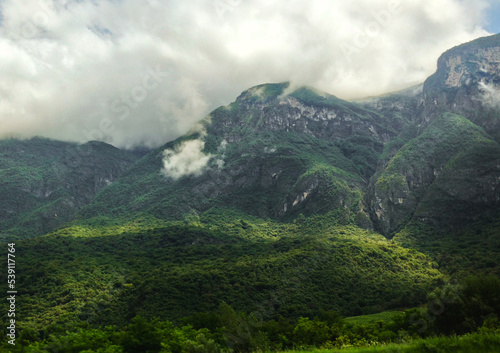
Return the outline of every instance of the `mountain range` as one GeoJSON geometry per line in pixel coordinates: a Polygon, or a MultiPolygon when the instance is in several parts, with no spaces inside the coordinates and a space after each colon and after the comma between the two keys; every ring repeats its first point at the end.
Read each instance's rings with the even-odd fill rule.
{"type": "Polygon", "coordinates": [[[180,220],[189,215],[200,215],[211,209],[228,207],[252,216],[289,222],[300,215],[330,214],[337,221],[375,230],[389,238],[411,222],[421,222],[442,228],[459,227],[464,223],[493,218],[499,215],[500,192],[499,187],[500,96],[499,85],[500,36],[494,35],[453,48],[439,58],[437,71],[420,86],[385,96],[348,102],[309,87],[293,88],[287,83],[259,85],[243,92],[233,103],[215,110],[187,134],[156,149],[141,158],[141,154],[115,148],[102,142],[95,141],[80,145],[37,138],[30,140],[3,140],[0,145],[3,201],[0,211],[2,233],[30,237],[47,233],[71,220],[90,219],[97,216],[125,216],[147,214],[165,220],[180,220]]]}
{"type": "Polygon", "coordinates": [[[388,309],[421,305],[430,289],[468,272],[500,275],[500,35],[493,35],[454,47],[439,57],[436,72],[420,85],[398,92],[349,102],[310,87],[295,87],[288,82],[257,85],[241,93],[234,102],[216,109],[192,128],[188,133],[153,150],[121,150],[103,142],[94,141],[78,144],[41,138],[0,140],[0,229],[2,241],[16,241],[24,255],[20,291],[26,304],[20,311],[38,330],[49,322],[62,325],[70,321],[99,325],[128,323],[134,315],[174,320],[200,312],[214,312],[222,299],[239,310],[250,311],[264,304],[268,317],[314,315],[321,310],[335,310],[345,315],[367,314],[388,309]]]}

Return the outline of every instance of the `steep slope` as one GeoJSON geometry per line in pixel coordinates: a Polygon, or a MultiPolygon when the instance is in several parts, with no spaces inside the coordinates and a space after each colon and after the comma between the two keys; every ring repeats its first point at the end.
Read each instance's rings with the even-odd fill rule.
{"type": "Polygon", "coordinates": [[[500,144],[490,140],[484,140],[480,142],[478,140],[471,148],[465,149],[452,158],[446,165],[435,181],[429,188],[416,210],[415,218],[437,226],[448,225],[460,226],[464,221],[471,222],[493,218],[500,216],[500,144]]]}
{"type": "Polygon", "coordinates": [[[498,144],[490,139],[484,130],[463,117],[448,112],[435,119],[423,133],[403,146],[396,154],[372,180],[373,186],[373,195],[372,204],[373,216],[379,229],[386,235],[400,229],[413,218],[445,226],[474,219],[482,215],[487,216],[498,211],[500,197],[498,184],[500,155],[498,144]],[[481,159],[475,155],[483,153],[481,159]],[[471,188],[471,183],[477,184],[471,188]]]}
{"type": "Polygon", "coordinates": [[[425,110],[422,116],[423,121],[430,121],[443,112],[453,112],[466,117],[483,128],[498,142],[500,138],[500,34],[482,38],[457,46],[447,51],[439,58],[437,71],[425,81],[423,91],[425,102],[425,110]]]}
{"type": "Polygon", "coordinates": [[[93,200],[98,191],[111,183],[127,168],[133,164],[138,157],[132,153],[123,151],[101,142],[91,142],[81,145],[38,138],[27,140],[8,140],[0,141],[0,229],[3,234],[29,237],[44,234],[72,219],[76,211],[93,200]]]}
{"type": "Polygon", "coordinates": [[[410,114],[414,124],[403,130],[400,136],[386,144],[376,172],[371,181],[368,195],[372,220],[376,229],[387,235],[392,235],[412,220],[434,225],[439,229],[449,229],[482,219],[500,216],[498,166],[499,161],[500,115],[500,34],[476,40],[453,48],[443,54],[439,59],[436,73],[426,80],[421,94],[408,95],[409,91],[369,100],[361,103],[383,114],[410,114]],[[408,102],[412,102],[414,109],[407,109],[408,102]]]}
{"type": "Polygon", "coordinates": [[[304,87],[287,94],[287,83],[261,85],[243,92],[234,103],[214,111],[189,134],[164,146],[145,157],[115,183],[101,192],[90,206],[81,211],[80,216],[86,218],[102,214],[114,214],[118,215],[148,213],[164,219],[180,219],[191,213],[200,214],[212,207],[229,206],[254,216],[286,220],[301,215],[320,214],[335,211],[337,220],[344,222],[354,221],[365,227],[371,227],[363,199],[363,193],[370,177],[374,172],[384,143],[397,135],[408,123],[402,116],[386,117],[364,107],[304,87]],[[192,167],[203,161],[206,165],[198,170],[189,172],[192,167]]]}
{"type": "Polygon", "coordinates": [[[382,166],[390,160],[405,143],[418,136],[422,132],[422,128],[419,123],[419,120],[424,108],[423,89],[423,84],[401,91],[387,94],[382,96],[366,98],[356,101],[356,103],[375,111],[384,116],[402,123],[399,134],[385,143],[383,150],[378,162],[378,166],[382,166]]]}

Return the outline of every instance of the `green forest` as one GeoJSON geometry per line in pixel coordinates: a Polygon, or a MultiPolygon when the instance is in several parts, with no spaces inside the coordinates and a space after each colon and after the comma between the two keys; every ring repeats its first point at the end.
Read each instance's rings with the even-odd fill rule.
{"type": "MultiPolygon", "coordinates": [[[[290,223],[279,223],[250,217],[244,218],[238,212],[225,209],[211,211],[181,222],[167,222],[146,216],[131,222],[113,219],[113,226],[104,226],[112,220],[98,218],[58,230],[49,235],[15,242],[18,279],[18,337],[14,347],[5,341],[1,344],[5,351],[20,352],[245,352],[323,349],[362,352],[445,352],[451,345],[467,352],[477,350],[494,352],[500,346],[500,284],[496,259],[499,245],[491,243],[489,247],[474,246],[474,231],[462,234],[472,246],[461,246],[461,238],[452,239],[442,236],[440,241],[418,251],[401,246],[399,242],[411,240],[415,225],[390,240],[374,232],[363,230],[353,225],[341,225],[331,222],[335,215],[300,218],[290,223]],[[476,263],[487,262],[475,270],[471,269],[465,258],[476,263]],[[446,259],[440,251],[454,245],[454,249],[446,259]],[[484,258],[475,258],[481,250],[484,258]]],[[[8,303],[2,303],[3,322],[7,322],[8,303]]],[[[491,223],[491,235],[496,234],[498,224],[491,223]]]]}

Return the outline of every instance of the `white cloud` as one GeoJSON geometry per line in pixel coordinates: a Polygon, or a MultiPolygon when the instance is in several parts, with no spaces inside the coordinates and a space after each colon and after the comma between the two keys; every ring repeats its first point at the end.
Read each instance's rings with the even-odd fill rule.
{"type": "Polygon", "coordinates": [[[487,34],[482,28],[483,18],[488,5],[487,0],[292,0],[288,1],[250,0],[198,0],[188,1],[124,0],[120,1],[60,0],[5,0],[0,3],[3,18],[0,33],[0,135],[42,136],[83,142],[90,139],[101,139],[123,148],[138,145],[157,146],[182,134],[214,108],[232,101],[242,91],[257,84],[292,80],[295,85],[307,84],[344,98],[354,98],[397,90],[420,82],[435,71],[437,57],[448,48],[487,34]],[[151,70],[157,72],[156,79],[151,77],[151,70]]]}
{"type": "Polygon", "coordinates": [[[163,174],[176,180],[182,177],[191,175],[196,176],[201,175],[207,166],[208,162],[213,156],[210,154],[204,154],[203,150],[205,142],[199,139],[184,141],[173,150],[168,149],[163,152],[163,167],[162,172],[163,174]]]}
{"type": "Polygon", "coordinates": [[[491,107],[496,108],[500,108],[500,87],[493,85],[495,84],[490,84],[482,82],[480,82],[479,87],[482,92],[482,96],[480,97],[483,103],[484,104],[491,107]]]}

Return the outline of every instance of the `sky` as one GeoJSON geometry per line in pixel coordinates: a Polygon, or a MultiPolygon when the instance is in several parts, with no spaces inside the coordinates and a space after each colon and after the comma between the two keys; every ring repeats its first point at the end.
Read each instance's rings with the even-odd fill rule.
{"type": "Polygon", "coordinates": [[[403,89],[422,82],[435,71],[439,55],[453,46],[487,35],[500,32],[500,0],[177,0],[1,0],[0,5],[0,138],[40,136],[69,141],[101,140],[122,148],[157,147],[183,134],[216,107],[229,104],[244,90],[261,83],[291,81],[294,86],[308,85],[345,99],[354,99],[403,89]]]}

